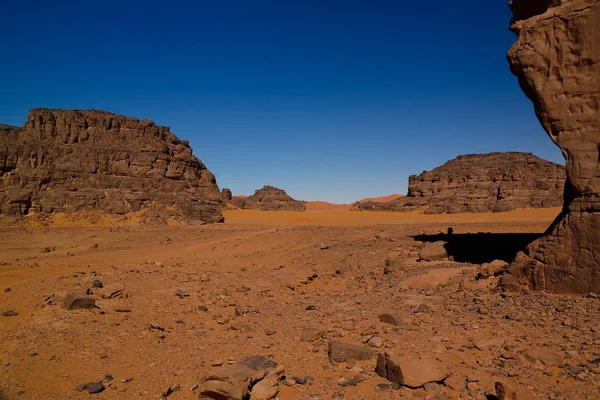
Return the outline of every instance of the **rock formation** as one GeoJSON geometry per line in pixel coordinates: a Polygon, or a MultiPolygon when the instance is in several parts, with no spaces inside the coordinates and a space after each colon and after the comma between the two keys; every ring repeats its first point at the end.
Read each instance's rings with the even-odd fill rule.
{"type": "Polygon", "coordinates": [[[214,175],[194,156],[188,142],[180,140],[165,127],[158,126],[151,121],[128,117],[97,110],[68,110],[32,109],[23,128],[0,125],[0,214],[19,216],[36,213],[71,212],[97,210],[118,214],[143,210],[163,216],[179,216],[186,219],[213,222],[224,221],[220,209],[222,202],[214,175]]]}
{"type": "Polygon", "coordinates": [[[506,153],[476,154],[460,156],[431,171],[409,177],[408,195],[386,203],[377,203],[369,202],[355,205],[355,209],[381,211],[411,211],[422,209],[428,214],[476,212],[501,212],[528,207],[539,208],[560,206],[562,202],[562,195],[565,177],[565,169],[561,165],[546,161],[528,153],[508,152],[506,153]]]}
{"type": "Polygon", "coordinates": [[[514,16],[510,28],[519,37],[508,53],[511,71],[518,77],[520,86],[533,103],[537,117],[553,142],[559,146],[566,160],[566,179],[563,210],[547,231],[545,236],[530,244],[525,253],[519,255],[509,269],[511,274],[504,277],[503,284],[506,288],[524,284],[532,288],[561,293],[600,293],[600,113],[600,2],[596,0],[513,0],[510,5],[514,16]]]}
{"type": "Polygon", "coordinates": [[[271,186],[264,186],[262,189],[256,190],[253,195],[245,198],[235,196],[232,200],[232,203],[239,208],[246,209],[269,211],[305,211],[306,208],[304,202],[296,200],[289,196],[284,190],[271,186]]]}
{"type": "Polygon", "coordinates": [[[228,202],[232,200],[232,193],[230,189],[226,188],[223,188],[221,192],[221,199],[226,202],[228,202]]]}

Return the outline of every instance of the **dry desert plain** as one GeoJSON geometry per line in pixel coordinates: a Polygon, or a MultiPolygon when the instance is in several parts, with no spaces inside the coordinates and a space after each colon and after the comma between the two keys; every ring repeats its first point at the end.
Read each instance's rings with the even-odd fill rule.
{"type": "Polygon", "coordinates": [[[218,365],[233,364],[249,356],[262,355],[285,366],[286,380],[280,383],[279,399],[447,399],[462,398],[485,399],[499,380],[510,385],[539,399],[599,399],[600,299],[590,296],[564,296],[541,293],[500,293],[494,289],[496,278],[475,280],[480,263],[514,256],[515,251],[543,232],[560,210],[544,209],[491,214],[434,215],[368,212],[295,212],[225,211],[225,224],[150,226],[104,219],[84,220],[56,216],[44,222],[0,226],[0,312],[10,316],[0,316],[0,399],[160,399],[197,399],[200,377],[218,365]],[[328,357],[328,343],[335,341],[357,344],[377,352],[392,351],[405,360],[427,359],[454,375],[453,384],[428,385],[428,390],[398,387],[375,373],[376,360],[335,362],[328,357]],[[439,239],[447,240],[455,261],[417,262],[420,247],[439,239]],[[88,292],[96,297],[97,309],[65,310],[59,301],[62,292],[88,292]],[[104,380],[105,390],[97,394],[75,390],[78,385],[104,380]],[[300,341],[304,327],[319,329],[314,341],[300,341]],[[394,314],[399,320],[397,326],[379,321],[380,313],[394,314]],[[451,226],[453,236],[441,235],[451,226]],[[96,279],[105,287],[94,288],[96,279]]]}

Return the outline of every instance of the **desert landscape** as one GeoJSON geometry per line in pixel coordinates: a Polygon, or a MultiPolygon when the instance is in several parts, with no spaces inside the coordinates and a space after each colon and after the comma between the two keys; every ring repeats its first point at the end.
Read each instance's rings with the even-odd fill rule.
{"type": "MultiPolygon", "coordinates": [[[[388,212],[277,212],[246,210],[225,211],[225,224],[197,226],[121,224],[100,219],[92,221],[51,218],[42,225],[30,224],[3,228],[0,305],[18,315],[0,318],[2,395],[6,398],[84,398],[91,395],[77,387],[93,382],[103,382],[98,398],[197,398],[202,377],[221,366],[230,367],[249,357],[260,355],[285,367],[278,399],[482,398],[495,392],[496,381],[540,398],[575,399],[594,398],[598,392],[598,298],[594,296],[563,296],[540,293],[504,293],[494,290],[498,280],[488,262],[509,261],[515,250],[541,235],[560,209],[554,208],[491,214],[432,215],[388,212]],[[392,351],[406,362],[422,362],[441,373],[434,383],[418,382],[420,388],[397,385],[376,373],[377,354],[392,351]],[[436,240],[447,240],[455,260],[418,261],[421,249],[436,240]],[[63,299],[69,293],[88,293],[95,298],[95,308],[68,310],[63,299]],[[336,342],[358,346],[347,350],[330,350],[336,342]],[[454,239],[445,235],[452,226],[454,239]]],[[[415,379],[427,379],[430,370],[415,379]]]]}
{"type": "MultiPolygon", "coordinates": [[[[283,188],[264,181],[253,193],[238,193],[217,183],[219,178],[194,154],[190,143],[154,121],[95,109],[31,108],[22,127],[0,124],[0,399],[196,399],[235,400],[416,399],[559,400],[600,399],[600,140],[598,119],[600,47],[598,31],[600,12],[598,0],[512,1],[510,30],[518,36],[508,55],[509,65],[547,134],[565,156],[564,166],[526,152],[512,151],[457,155],[422,173],[409,175],[406,195],[394,189],[342,204],[293,197],[283,188]]],[[[286,167],[274,162],[271,171],[286,167]]]]}

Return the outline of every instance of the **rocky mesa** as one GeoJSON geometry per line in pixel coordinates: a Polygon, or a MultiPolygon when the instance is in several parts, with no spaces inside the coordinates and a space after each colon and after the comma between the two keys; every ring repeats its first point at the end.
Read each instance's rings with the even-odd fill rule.
{"type": "Polygon", "coordinates": [[[234,205],[239,208],[244,209],[268,211],[305,211],[306,207],[303,201],[296,200],[289,196],[284,190],[268,185],[260,189],[256,190],[254,194],[245,198],[237,196],[231,200],[234,205]]]}
{"type": "Polygon", "coordinates": [[[565,179],[565,168],[561,165],[544,160],[529,153],[508,152],[500,153],[462,155],[430,171],[426,171],[419,175],[409,176],[409,187],[407,196],[386,203],[370,202],[356,204],[353,209],[379,211],[413,211],[423,209],[426,214],[459,213],[503,212],[526,207],[538,208],[555,207],[562,205],[563,190],[565,179]]]}
{"type": "Polygon", "coordinates": [[[223,222],[223,217],[220,211],[222,201],[215,177],[198,158],[194,157],[188,142],[177,138],[168,127],[158,126],[150,120],[128,117],[98,110],[63,110],[38,108],[30,111],[25,125],[21,128],[1,125],[0,133],[0,215],[22,216],[34,213],[55,213],[99,210],[113,214],[123,214],[144,210],[163,216],[177,216],[187,220],[199,220],[205,222],[223,222]]]}

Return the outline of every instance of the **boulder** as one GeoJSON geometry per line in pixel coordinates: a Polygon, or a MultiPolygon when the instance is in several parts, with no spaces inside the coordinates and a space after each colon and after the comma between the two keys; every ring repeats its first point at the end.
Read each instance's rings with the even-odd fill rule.
{"type": "Polygon", "coordinates": [[[95,308],[96,306],[94,297],[86,294],[76,293],[71,292],[66,294],[63,305],[65,309],[69,310],[80,309],[88,309],[95,308]]]}
{"type": "Polygon", "coordinates": [[[333,341],[329,343],[328,350],[328,356],[331,361],[340,362],[345,362],[350,360],[359,361],[369,360],[373,358],[375,354],[373,351],[361,346],[337,341],[333,341]]]}
{"type": "Polygon", "coordinates": [[[378,374],[394,383],[413,388],[419,388],[430,382],[443,382],[449,375],[448,371],[442,366],[437,365],[427,360],[411,361],[405,361],[391,351],[387,350],[384,354],[379,354],[377,360],[377,365],[376,370],[378,374]]]}
{"type": "Polygon", "coordinates": [[[256,356],[247,358],[233,366],[223,367],[210,371],[202,377],[199,386],[199,399],[228,400],[246,400],[250,398],[258,400],[267,400],[273,398],[269,396],[278,392],[273,389],[277,384],[284,373],[284,368],[262,356],[256,356]],[[267,381],[258,386],[255,394],[251,397],[255,387],[264,380],[267,381]]]}
{"type": "Polygon", "coordinates": [[[439,261],[448,259],[448,253],[446,247],[447,243],[443,241],[437,241],[435,242],[426,244],[419,252],[419,259],[425,261],[439,261]]]}
{"type": "Polygon", "coordinates": [[[535,396],[528,390],[524,388],[504,382],[497,381],[495,384],[496,397],[497,396],[499,400],[534,400],[535,396]]]}
{"type": "Polygon", "coordinates": [[[500,260],[495,260],[489,263],[482,263],[478,271],[478,279],[492,277],[500,274],[504,272],[509,265],[507,262],[500,260]]]}

